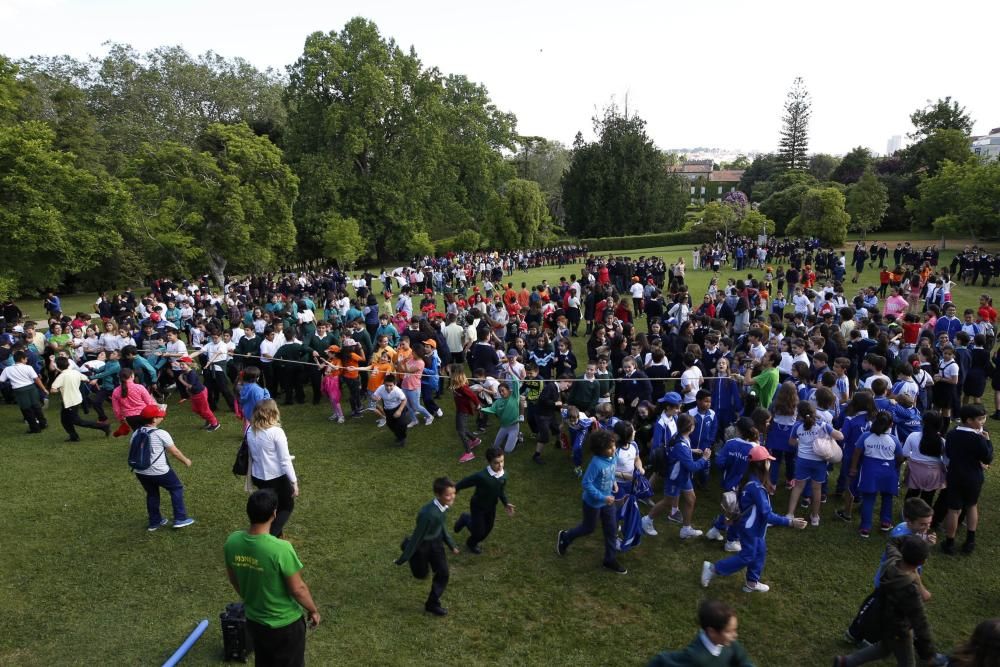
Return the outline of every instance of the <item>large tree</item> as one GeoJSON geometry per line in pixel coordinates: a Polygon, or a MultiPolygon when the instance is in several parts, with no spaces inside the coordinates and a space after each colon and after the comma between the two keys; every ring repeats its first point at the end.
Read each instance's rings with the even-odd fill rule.
{"type": "Polygon", "coordinates": [[[819,181],[825,181],[830,179],[833,173],[841,163],[841,158],[828,154],[822,153],[818,153],[811,156],[809,160],[808,173],[819,181]]]}
{"type": "Polygon", "coordinates": [[[645,129],[646,122],[637,115],[622,111],[611,103],[601,116],[592,118],[596,142],[586,143],[579,132],[574,143],[572,163],[562,179],[567,231],[578,236],[614,236],[676,230],[682,226],[688,197],[679,179],[667,172],[664,154],[654,146],[645,129]]]}
{"type": "Polygon", "coordinates": [[[867,169],[871,168],[874,163],[874,159],[869,149],[862,146],[858,146],[846,154],[831,174],[830,179],[837,182],[847,185],[857,182],[867,169]]]}
{"type": "Polygon", "coordinates": [[[426,250],[432,236],[451,236],[463,230],[495,225],[504,208],[498,189],[515,174],[501,152],[514,149],[515,119],[492,104],[485,88],[459,75],[443,76],[437,69],[424,69],[414,50],[404,51],[392,40],[383,37],[374,23],[355,17],[339,32],[310,34],[300,57],[290,68],[286,102],[288,109],[287,156],[302,180],[296,215],[300,253],[307,258],[319,256],[331,215],[356,221],[367,244],[366,253],[383,260],[426,250]]]}
{"type": "Polygon", "coordinates": [[[929,102],[925,107],[916,110],[910,115],[910,119],[916,129],[909,136],[913,139],[919,141],[940,130],[956,130],[970,136],[973,128],[973,122],[965,108],[948,96],[943,99],[939,99],[934,102],[929,102]]]}
{"type": "Polygon", "coordinates": [[[850,229],[861,232],[862,239],[866,238],[867,233],[874,231],[880,227],[888,206],[888,192],[887,188],[874,173],[870,166],[863,173],[859,180],[849,188],[847,193],[845,210],[851,216],[850,229]]]}
{"type": "Polygon", "coordinates": [[[226,273],[259,272],[276,268],[286,262],[294,248],[295,228],[292,219],[292,209],[297,193],[298,180],[281,158],[281,152],[265,137],[256,136],[245,124],[231,125],[211,124],[198,140],[198,151],[176,142],[145,145],[126,167],[127,185],[133,192],[147,253],[154,268],[163,271],[178,271],[185,274],[209,270],[219,284],[224,284],[226,273]]]}
{"type": "Polygon", "coordinates": [[[972,238],[997,237],[1000,226],[1000,163],[993,161],[985,163],[973,160],[960,163],[945,161],[936,175],[925,178],[917,187],[919,199],[909,199],[907,205],[919,226],[932,227],[939,232],[967,235],[972,238]]]}
{"type": "Polygon", "coordinates": [[[780,136],[778,155],[785,169],[805,169],[808,165],[808,126],[811,113],[811,98],[802,78],[798,76],[793,82],[792,88],[787,93],[782,120],[783,125],[780,136]]]}
{"type": "Polygon", "coordinates": [[[781,171],[781,162],[777,155],[769,153],[757,155],[746,169],[738,185],[738,189],[746,194],[751,201],[758,202],[763,200],[756,186],[765,183],[781,171]]]}
{"type": "Polygon", "coordinates": [[[789,223],[786,233],[791,235],[816,237],[825,244],[836,246],[842,245],[846,239],[850,217],[845,210],[845,198],[838,188],[832,187],[813,187],[806,192],[802,200],[800,214],[789,223]]]}

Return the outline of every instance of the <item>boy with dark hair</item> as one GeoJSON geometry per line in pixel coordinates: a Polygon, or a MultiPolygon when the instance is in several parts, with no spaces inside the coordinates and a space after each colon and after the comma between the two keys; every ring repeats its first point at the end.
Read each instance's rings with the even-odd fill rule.
{"type": "Polygon", "coordinates": [[[60,416],[61,423],[68,436],[67,442],[78,442],[80,438],[74,427],[90,428],[103,431],[107,438],[110,434],[110,426],[106,422],[102,424],[92,421],[84,421],[78,413],[83,401],[81,385],[86,380],[78,370],[70,368],[69,359],[61,356],[56,358],[55,363],[59,373],[51,385],[52,392],[61,392],[63,405],[60,416]]]}
{"type": "Polygon", "coordinates": [[[466,543],[470,552],[478,555],[483,551],[479,545],[492,531],[495,522],[497,501],[502,503],[508,516],[514,516],[515,506],[509,503],[506,494],[506,477],[504,468],[505,454],[500,448],[492,447],[486,452],[488,467],[459,481],[455,486],[456,492],[468,488],[476,488],[470,503],[470,512],[461,514],[454,527],[454,532],[459,533],[467,525],[470,530],[470,536],[466,543]]]}
{"type": "Polygon", "coordinates": [[[700,603],[698,610],[699,634],[686,648],[679,651],[658,654],[648,663],[647,667],[715,666],[722,667],[754,667],[745,650],[737,640],[738,623],[735,610],[727,603],[716,600],[705,600],[700,603]]]}
{"type": "Polygon", "coordinates": [[[41,395],[47,398],[48,394],[42,382],[34,368],[28,362],[28,353],[22,349],[17,349],[13,354],[14,364],[3,369],[0,375],[0,383],[9,382],[15,399],[29,428],[28,434],[40,433],[42,429],[47,428],[47,421],[42,410],[41,395]]]}
{"type": "Polygon", "coordinates": [[[961,407],[959,413],[961,425],[949,432],[945,439],[944,456],[948,460],[945,493],[948,512],[945,519],[946,539],[942,545],[942,551],[948,555],[955,555],[955,537],[957,532],[960,513],[964,510],[966,514],[966,540],[962,548],[963,553],[972,553],[975,548],[976,531],[978,526],[978,500],[984,481],[984,470],[993,460],[993,448],[988,435],[982,430],[987,416],[981,404],[970,404],[961,407]]]}
{"type": "Polygon", "coordinates": [[[224,547],[225,562],[230,583],[244,601],[248,630],[253,640],[257,664],[304,665],[306,622],[302,615],[305,608],[309,625],[314,628],[321,622],[321,616],[308,588],[301,576],[302,565],[291,543],[272,536],[269,531],[277,513],[278,499],[274,489],[259,489],[249,496],[246,509],[250,524],[249,530],[229,534],[224,547]]]}
{"type": "Polygon", "coordinates": [[[400,546],[403,553],[394,562],[397,566],[409,562],[413,576],[418,579],[425,579],[431,569],[434,573],[431,589],[425,605],[425,611],[437,616],[446,616],[449,610],[441,606],[440,599],[444,592],[449,580],[449,569],[443,544],[447,544],[453,554],[458,554],[459,550],[453,538],[447,531],[445,523],[445,513],[454,501],[456,493],[455,484],[447,477],[440,477],[434,480],[433,487],[434,498],[420,509],[417,515],[415,528],[412,534],[404,539],[400,546]]]}
{"type": "Polygon", "coordinates": [[[894,655],[899,665],[916,665],[914,650],[926,663],[935,658],[936,654],[920,591],[918,570],[925,562],[929,554],[929,544],[923,539],[915,535],[907,535],[897,544],[892,542],[888,545],[885,568],[880,579],[880,607],[878,611],[878,621],[882,631],[881,641],[865,647],[848,656],[836,656],[833,661],[834,667],[853,667],[894,655]]]}
{"type": "Polygon", "coordinates": [[[571,530],[559,530],[557,537],[557,554],[563,557],[574,540],[593,532],[599,519],[602,526],[604,541],[604,555],[602,566],[618,574],[627,574],[628,570],[617,561],[616,554],[617,521],[614,495],[617,489],[615,478],[615,460],[616,436],[612,431],[598,429],[589,433],[585,443],[593,455],[582,480],[582,522],[571,530]]]}

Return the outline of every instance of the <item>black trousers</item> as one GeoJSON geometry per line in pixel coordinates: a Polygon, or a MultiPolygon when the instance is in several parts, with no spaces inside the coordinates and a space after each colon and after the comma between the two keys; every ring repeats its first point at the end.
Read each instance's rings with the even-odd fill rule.
{"type": "Polygon", "coordinates": [[[94,421],[83,420],[79,414],[80,404],[67,408],[62,408],[60,414],[61,424],[71,440],[78,440],[79,436],[74,427],[90,428],[97,430],[102,430],[108,427],[100,425],[94,421]]]}
{"type": "Polygon", "coordinates": [[[398,444],[405,444],[407,433],[408,413],[404,410],[401,417],[395,417],[395,409],[386,411],[386,422],[388,427],[394,435],[398,444]]]}
{"type": "Polygon", "coordinates": [[[294,402],[304,403],[305,398],[302,373],[302,366],[298,364],[284,364],[277,369],[281,380],[285,396],[285,405],[292,405],[294,396],[294,402]]]}
{"type": "Polygon", "coordinates": [[[429,541],[424,541],[418,546],[409,563],[413,576],[418,579],[426,579],[431,569],[434,573],[430,592],[425,605],[427,607],[439,606],[450,576],[443,540],[437,539],[429,541]]]}
{"type": "Polygon", "coordinates": [[[278,494],[278,503],[277,516],[271,526],[270,534],[276,537],[281,537],[283,533],[283,528],[289,519],[294,507],[293,487],[286,474],[267,481],[251,476],[252,484],[258,489],[271,488],[278,494]]]}
{"type": "Polygon", "coordinates": [[[229,387],[229,380],[225,371],[221,370],[210,370],[205,373],[206,386],[208,390],[208,399],[209,405],[213,412],[217,411],[217,406],[220,396],[224,399],[227,407],[231,410],[235,410],[234,403],[234,396],[229,387]]]}
{"type": "Polygon", "coordinates": [[[255,653],[255,664],[259,667],[303,667],[305,663],[304,656],[306,632],[306,624],[303,617],[286,626],[279,628],[272,628],[247,619],[247,628],[252,639],[255,653]]]}
{"type": "Polygon", "coordinates": [[[462,516],[467,516],[466,522],[469,528],[470,536],[466,543],[471,548],[475,547],[486,539],[491,532],[495,524],[496,514],[496,507],[495,505],[487,511],[479,508],[470,507],[470,513],[462,516]]]}

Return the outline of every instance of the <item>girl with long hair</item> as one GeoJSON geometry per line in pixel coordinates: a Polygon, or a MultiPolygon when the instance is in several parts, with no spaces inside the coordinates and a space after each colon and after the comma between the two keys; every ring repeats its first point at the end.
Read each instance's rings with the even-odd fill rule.
{"type": "Polygon", "coordinates": [[[278,506],[277,515],[271,526],[270,533],[276,537],[282,537],[284,527],[294,509],[295,498],[299,496],[299,486],[289,450],[287,438],[280,422],[280,412],[277,404],[272,398],[258,402],[251,417],[251,424],[245,433],[250,456],[250,474],[253,485],[258,489],[267,488],[273,489],[278,497],[278,506]]]}

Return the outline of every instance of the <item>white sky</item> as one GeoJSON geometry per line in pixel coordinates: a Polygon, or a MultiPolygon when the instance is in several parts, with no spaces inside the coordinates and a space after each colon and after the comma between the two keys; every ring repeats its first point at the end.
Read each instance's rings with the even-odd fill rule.
{"type": "Polygon", "coordinates": [[[740,1],[522,1],[495,2],[428,0],[311,1],[207,0],[0,0],[0,52],[15,59],[35,54],[103,55],[105,40],[129,43],[142,52],[166,44],[179,44],[195,55],[210,49],[227,57],[242,56],[257,66],[282,68],[295,61],[309,32],[340,30],[353,15],[374,19],[383,35],[406,47],[413,45],[424,63],[484,83],[499,107],[517,114],[519,132],[571,143],[578,129],[590,138],[591,116],[613,96],[647,119],[650,136],[662,148],[704,146],[748,150],[774,150],[785,93],[796,76],[803,76],[813,98],[810,150],[840,154],[859,144],[884,154],[889,136],[910,132],[909,113],[929,100],[950,95],[969,109],[979,135],[1000,124],[1000,89],[995,78],[996,53],[988,24],[996,7],[984,0],[925,1],[847,0],[838,3],[780,0],[740,1]]]}

